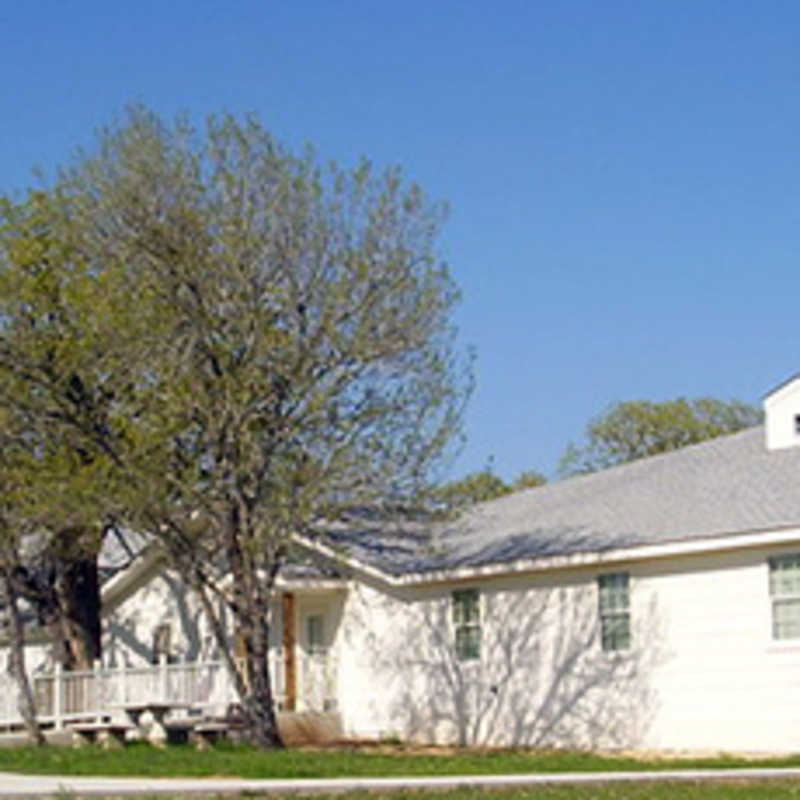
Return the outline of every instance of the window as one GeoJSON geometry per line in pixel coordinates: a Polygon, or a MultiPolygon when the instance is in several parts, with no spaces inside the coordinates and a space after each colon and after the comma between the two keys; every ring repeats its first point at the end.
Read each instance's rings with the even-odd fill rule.
{"type": "Polygon", "coordinates": [[[324,627],[323,616],[319,614],[308,615],[306,621],[307,631],[306,629],[308,650],[312,654],[324,654],[326,651],[324,635],[324,627]]]}
{"type": "Polygon", "coordinates": [[[154,629],[153,636],[152,659],[152,663],[156,664],[160,662],[162,655],[169,661],[170,660],[171,640],[171,630],[169,624],[160,624],[154,629]]]}
{"type": "Polygon", "coordinates": [[[480,644],[481,638],[479,594],[477,589],[455,590],[452,594],[452,611],[455,640],[455,650],[456,658],[460,661],[476,660],[480,658],[480,644]]]}
{"type": "Polygon", "coordinates": [[[796,414],[794,417],[794,426],[795,434],[796,434],[800,435],[800,414],[796,414]]]}
{"type": "Polygon", "coordinates": [[[599,614],[601,630],[601,643],[603,651],[618,651],[628,649],[631,643],[630,620],[629,577],[627,573],[615,573],[598,576],[598,584],[599,614]]]}
{"type": "Polygon", "coordinates": [[[775,640],[796,638],[800,637],[800,553],[782,556],[774,557],[769,560],[769,589],[772,606],[772,636],[775,640]]]}

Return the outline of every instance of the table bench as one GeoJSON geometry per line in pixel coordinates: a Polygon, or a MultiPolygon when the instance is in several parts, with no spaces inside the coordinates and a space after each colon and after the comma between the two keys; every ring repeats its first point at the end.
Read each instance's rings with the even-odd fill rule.
{"type": "Polygon", "coordinates": [[[242,726],[240,722],[209,718],[183,718],[169,721],[165,723],[168,744],[179,744],[188,743],[193,745],[199,750],[204,750],[226,738],[231,731],[241,730],[242,726]]]}
{"type": "Polygon", "coordinates": [[[204,721],[201,717],[176,719],[164,722],[164,727],[167,732],[167,744],[185,744],[189,743],[192,733],[196,725],[204,721]]]}
{"type": "Polygon", "coordinates": [[[140,719],[145,714],[150,714],[152,721],[146,738],[151,744],[161,747],[165,746],[168,740],[168,733],[164,719],[166,715],[172,711],[190,708],[187,704],[156,700],[137,703],[129,703],[121,706],[131,723],[144,734],[140,719]]]}
{"type": "Polygon", "coordinates": [[[192,729],[189,733],[189,741],[199,750],[205,750],[217,743],[225,737],[232,727],[230,723],[218,721],[200,721],[194,725],[192,729]]]}
{"type": "Polygon", "coordinates": [[[73,745],[77,747],[96,743],[106,749],[118,748],[124,745],[127,733],[134,729],[132,725],[109,722],[88,722],[84,723],[73,723],[68,726],[72,733],[73,745]]]}

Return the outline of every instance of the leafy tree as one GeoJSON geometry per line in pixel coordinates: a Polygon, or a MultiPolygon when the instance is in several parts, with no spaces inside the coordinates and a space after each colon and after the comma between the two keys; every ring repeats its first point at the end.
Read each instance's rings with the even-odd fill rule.
{"type": "MultiPolygon", "coordinates": [[[[104,507],[88,488],[89,507],[145,524],[201,601],[238,690],[252,741],[265,746],[280,745],[267,664],[273,583],[297,536],[322,537],[328,524],[368,505],[388,516],[425,503],[431,471],[458,432],[470,376],[454,354],[450,312],[459,295],[446,268],[435,255],[435,240],[444,214],[395,168],[379,174],[365,161],[354,169],[320,165],[311,151],[297,157],[281,146],[253,119],[211,118],[203,135],[183,120],[168,126],[144,109],[134,108],[122,124],[102,132],[97,150],[64,171],[46,200],[47,217],[69,248],[32,256],[21,272],[48,275],[44,288],[30,287],[42,336],[26,338],[19,311],[28,307],[13,289],[21,258],[10,259],[4,311],[16,323],[16,360],[6,348],[6,369],[31,404],[31,417],[56,456],[70,458],[99,478],[108,498],[104,507]],[[244,652],[244,666],[234,659],[221,605],[231,614],[244,652]],[[60,352],[51,359],[46,340],[52,333],[60,352]],[[66,453],[58,443],[65,438],[75,446],[66,453]],[[36,371],[21,368],[32,354],[36,371]],[[60,291],[47,295],[52,281],[60,291]]],[[[33,482],[41,467],[37,453],[30,468],[33,482]]]]}
{"type": "Polygon", "coordinates": [[[448,482],[439,489],[438,496],[449,506],[456,507],[490,500],[508,494],[511,490],[500,477],[494,474],[489,468],[469,474],[460,479],[448,482]]]}
{"type": "Polygon", "coordinates": [[[736,401],[725,402],[714,398],[706,397],[692,400],[681,398],[665,402],[636,401],[620,402],[590,422],[586,429],[585,444],[580,447],[570,444],[560,462],[559,472],[565,475],[590,472],[673,450],[719,436],[735,432],[759,423],[763,417],[760,410],[752,406],[736,401]]]}
{"type": "Polygon", "coordinates": [[[547,483],[547,478],[541,473],[535,470],[526,470],[519,474],[514,480],[511,485],[511,491],[515,492],[526,489],[539,487],[547,483]]]}
{"type": "Polygon", "coordinates": [[[548,481],[542,474],[534,470],[523,471],[511,484],[507,484],[488,467],[482,470],[469,474],[460,479],[449,482],[440,487],[437,493],[439,498],[449,507],[459,507],[498,498],[514,492],[543,485],[548,481]]]}
{"type": "Polygon", "coordinates": [[[100,654],[100,606],[97,558],[105,525],[118,514],[121,482],[114,445],[123,431],[114,415],[123,390],[132,380],[138,346],[152,322],[145,311],[133,308],[117,280],[121,273],[97,268],[80,247],[71,224],[54,198],[42,193],[33,193],[24,204],[0,203],[0,406],[16,432],[18,477],[13,496],[6,492],[20,528],[36,540],[36,548],[23,547],[28,556],[16,566],[17,590],[37,609],[39,618],[52,629],[55,654],[65,668],[88,668],[100,654]]]}

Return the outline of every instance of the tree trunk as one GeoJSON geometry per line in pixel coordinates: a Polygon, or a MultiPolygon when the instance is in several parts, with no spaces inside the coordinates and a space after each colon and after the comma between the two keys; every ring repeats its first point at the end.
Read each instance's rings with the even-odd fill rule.
{"type": "MultiPolygon", "coordinates": [[[[233,601],[231,605],[234,619],[235,631],[243,649],[244,668],[234,665],[239,677],[237,684],[245,722],[247,740],[258,747],[269,748],[284,747],[278,726],[269,670],[270,591],[277,568],[273,569],[269,579],[260,573],[256,562],[239,546],[238,535],[231,535],[228,551],[233,581],[233,601]]],[[[231,531],[236,531],[240,523],[238,515],[234,510],[231,531]]],[[[232,647],[229,641],[226,648],[232,647]]]]}
{"type": "Polygon", "coordinates": [[[279,732],[274,707],[274,699],[269,668],[269,630],[268,611],[264,608],[265,612],[246,619],[247,631],[242,628],[246,620],[238,620],[240,634],[244,640],[246,671],[249,679],[247,695],[243,699],[243,711],[249,727],[250,738],[253,744],[267,748],[283,747],[283,742],[279,732]]]}
{"type": "Polygon", "coordinates": [[[97,560],[96,555],[60,560],[57,566],[56,588],[61,630],[64,647],[62,666],[66,669],[89,670],[101,655],[101,610],[97,560]]]}
{"type": "Polygon", "coordinates": [[[233,651],[233,644],[209,598],[206,589],[201,583],[197,587],[203,609],[211,625],[213,633],[241,701],[241,707],[247,729],[246,737],[254,745],[268,749],[283,748],[284,744],[280,734],[274,709],[274,700],[269,669],[269,621],[265,614],[259,618],[240,613],[234,613],[234,620],[242,647],[244,664],[237,664],[233,651]],[[254,646],[254,628],[261,629],[257,637],[262,644],[254,646]]]}
{"type": "Polygon", "coordinates": [[[45,744],[45,740],[37,722],[34,698],[25,663],[24,634],[24,624],[19,610],[17,592],[10,574],[8,566],[2,572],[2,582],[4,590],[6,611],[8,616],[10,649],[9,660],[9,671],[16,681],[19,692],[19,710],[21,714],[31,742],[39,746],[45,744]]]}
{"type": "Polygon", "coordinates": [[[40,616],[50,629],[54,657],[65,670],[89,670],[101,655],[101,607],[97,549],[83,529],[64,528],[55,535],[40,564],[32,571],[25,596],[37,606],[40,616]]]}

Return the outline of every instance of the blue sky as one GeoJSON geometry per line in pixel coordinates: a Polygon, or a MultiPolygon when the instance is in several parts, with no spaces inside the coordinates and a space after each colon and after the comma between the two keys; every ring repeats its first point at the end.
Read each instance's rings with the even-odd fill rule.
{"type": "Polygon", "coordinates": [[[277,136],[293,146],[312,141],[321,154],[349,164],[364,154],[380,165],[399,164],[433,196],[452,206],[440,248],[464,294],[456,316],[461,346],[476,349],[476,389],[466,419],[467,443],[453,473],[479,469],[491,459],[496,472],[508,480],[529,467],[552,474],[567,442],[578,440],[588,420],[616,400],[708,395],[759,403],[763,393],[800,368],[798,345],[800,149],[800,3],[732,0],[493,2],[208,2],[204,0],[124,3],[33,0],[0,6],[0,192],[19,192],[32,183],[31,168],[62,164],[131,101],[144,103],[167,117],[186,109],[197,121],[212,111],[255,112],[277,136]]]}

